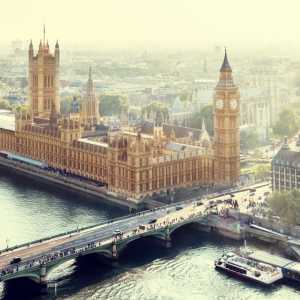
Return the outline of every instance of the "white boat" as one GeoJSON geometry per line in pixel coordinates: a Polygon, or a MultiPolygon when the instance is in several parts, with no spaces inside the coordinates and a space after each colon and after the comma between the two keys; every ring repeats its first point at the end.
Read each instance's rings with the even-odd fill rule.
{"type": "Polygon", "coordinates": [[[268,286],[282,279],[283,275],[281,269],[267,264],[258,262],[247,257],[246,253],[226,252],[228,253],[223,254],[220,258],[215,261],[215,268],[240,278],[249,280],[268,286]]]}

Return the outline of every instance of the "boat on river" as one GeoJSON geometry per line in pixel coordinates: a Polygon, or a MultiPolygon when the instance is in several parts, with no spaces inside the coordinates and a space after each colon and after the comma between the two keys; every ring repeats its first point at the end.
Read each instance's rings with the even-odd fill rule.
{"type": "Polygon", "coordinates": [[[248,280],[267,286],[271,285],[276,282],[283,278],[282,270],[280,268],[264,263],[258,262],[252,259],[247,256],[247,252],[243,251],[237,252],[228,252],[223,254],[220,258],[215,261],[215,268],[224,272],[243,279],[248,280]]]}

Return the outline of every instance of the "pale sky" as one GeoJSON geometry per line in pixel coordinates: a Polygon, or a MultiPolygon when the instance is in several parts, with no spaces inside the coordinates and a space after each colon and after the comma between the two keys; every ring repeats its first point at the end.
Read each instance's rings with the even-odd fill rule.
{"type": "Polygon", "coordinates": [[[200,47],[206,45],[248,46],[269,44],[278,45],[300,44],[300,0],[47,0],[1,0],[0,33],[0,44],[7,44],[16,39],[29,40],[31,37],[36,45],[42,36],[42,25],[46,23],[47,36],[52,45],[57,38],[62,45],[78,45],[82,48],[94,46],[99,47],[129,47],[140,46],[144,47],[157,45],[169,47],[200,47]]]}

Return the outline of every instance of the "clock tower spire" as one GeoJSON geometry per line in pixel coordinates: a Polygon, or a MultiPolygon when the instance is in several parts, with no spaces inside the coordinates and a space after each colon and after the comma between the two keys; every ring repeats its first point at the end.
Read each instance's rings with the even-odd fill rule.
{"type": "Polygon", "coordinates": [[[240,171],[240,134],[239,129],[240,123],[239,119],[240,115],[240,96],[238,88],[233,81],[232,74],[232,70],[229,63],[226,48],[223,63],[220,70],[219,80],[215,89],[214,100],[214,135],[215,157],[214,171],[215,177],[215,181],[222,184],[231,185],[236,183],[239,181],[240,171]]]}

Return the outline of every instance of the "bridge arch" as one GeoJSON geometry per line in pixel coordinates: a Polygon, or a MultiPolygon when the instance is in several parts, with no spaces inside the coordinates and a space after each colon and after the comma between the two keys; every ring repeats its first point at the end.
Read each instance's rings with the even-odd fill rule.
{"type": "Polygon", "coordinates": [[[190,221],[178,224],[175,225],[170,228],[169,233],[170,235],[177,231],[179,229],[181,229],[185,227],[191,226],[195,225],[193,226],[200,226],[200,222],[199,222],[195,220],[192,220],[190,221]]]}
{"type": "Polygon", "coordinates": [[[107,258],[111,258],[112,256],[112,251],[109,249],[104,249],[94,248],[96,249],[92,249],[89,251],[84,252],[80,253],[77,253],[72,256],[68,256],[59,260],[56,262],[46,267],[47,271],[47,276],[61,265],[68,262],[68,261],[75,260],[76,260],[76,258],[87,256],[95,254],[99,254],[102,255],[107,258]]]}
{"type": "Polygon", "coordinates": [[[40,283],[40,280],[41,278],[39,270],[36,271],[38,272],[22,273],[13,275],[7,278],[8,279],[4,278],[3,279],[4,282],[12,281],[16,279],[27,278],[37,283],[40,283]]]}
{"type": "Polygon", "coordinates": [[[147,238],[153,238],[161,241],[166,239],[166,233],[161,231],[162,232],[152,232],[141,235],[135,236],[122,242],[122,243],[117,244],[117,246],[118,254],[122,253],[129,245],[135,241],[147,238]]]}

